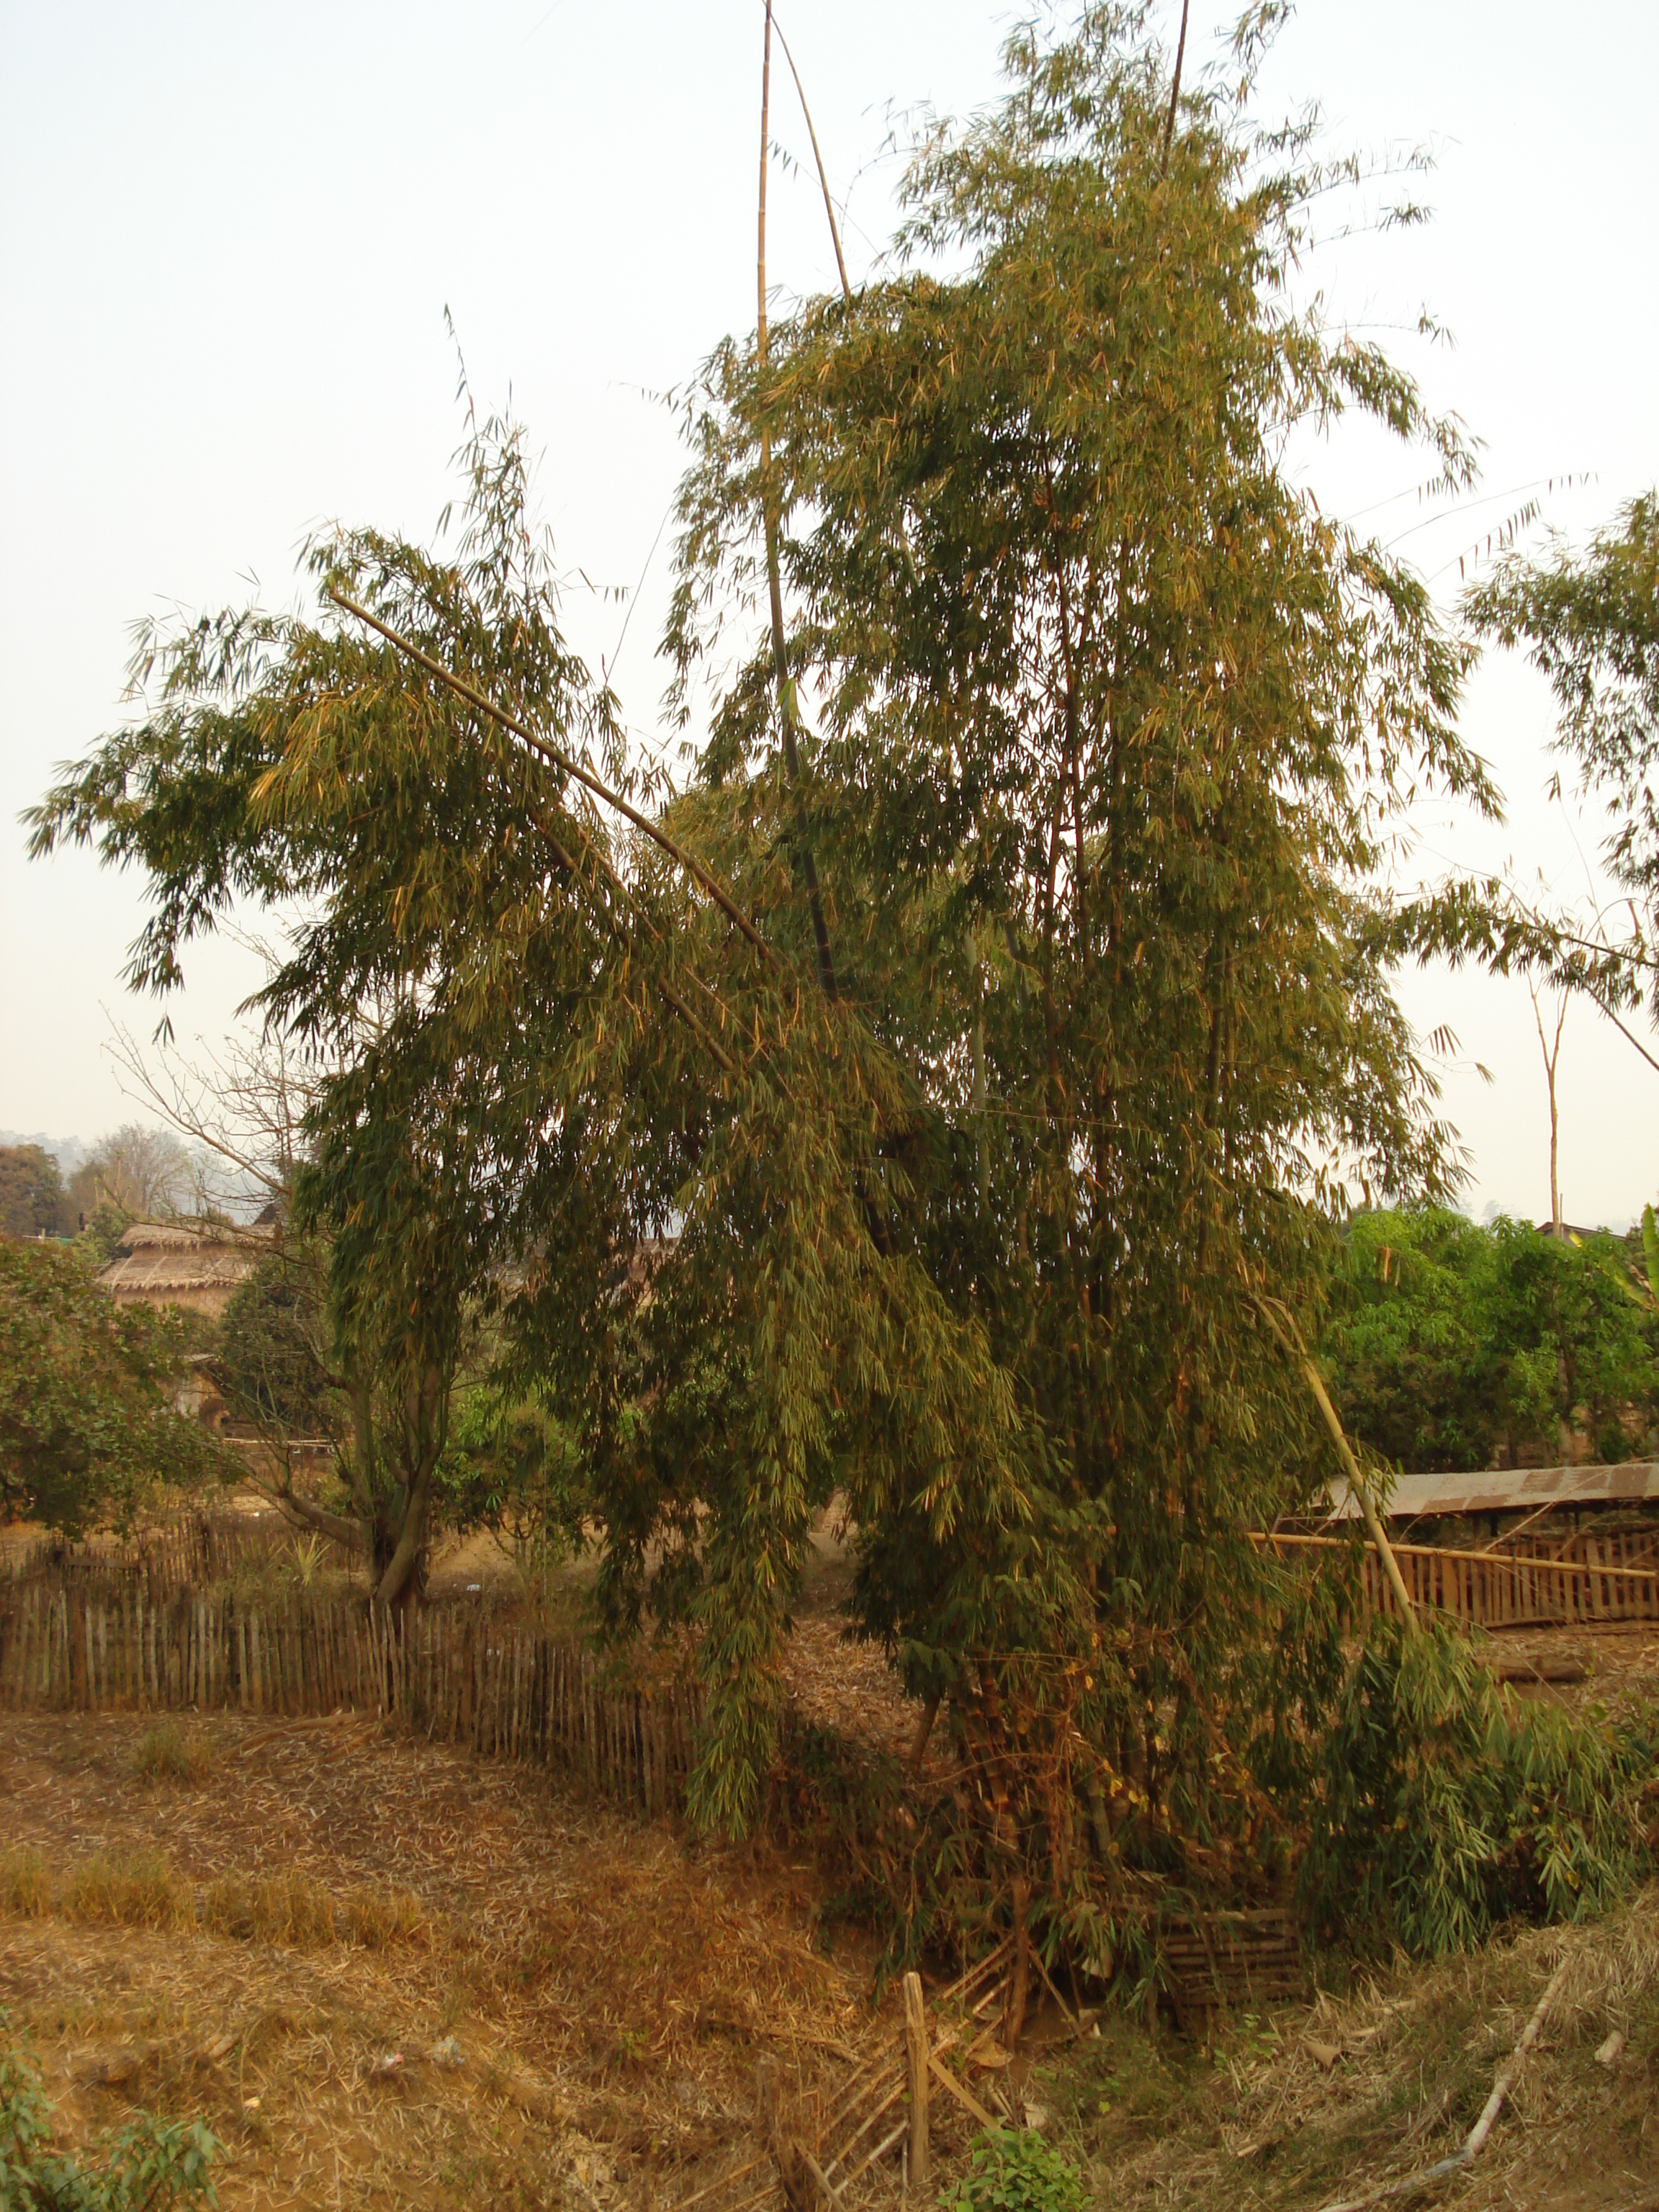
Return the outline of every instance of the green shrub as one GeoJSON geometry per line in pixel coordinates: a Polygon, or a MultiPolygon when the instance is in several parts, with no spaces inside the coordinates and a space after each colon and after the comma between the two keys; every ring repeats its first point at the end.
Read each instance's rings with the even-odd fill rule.
{"type": "Polygon", "coordinates": [[[939,2202],[945,2212],[1081,2212],[1084,2202],[1080,2169],[1060,2155],[1037,2134],[997,2127],[976,2137],[967,2174],[940,2193],[939,2202]]]}
{"type": "Polygon", "coordinates": [[[60,2157],[51,2148],[52,2114],[32,2051],[14,2034],[9,2012],[0,2006],[0,2212],[158,2212],[174,2203],[196,2201],[217,2205],[209,2168],[220,2147],[204,2122],[168,2123],[141,2112],[118,2130],[105,2133],[86,2165],[74,2156],[60,2157]]]}
{"type": "Polygon", "coordinates": [[[1642,1872],[1649,1855],[1640,1817],[1642,1785],[1653,1767],[1653,1746],[1645,1729],[1508,1700],[1467,1638],[1436,1625],[1409,1638],[1395,1621],[1376,1621],[1326,1743],[1323,1776],[1304,1869],[1304,1896],[1317,1922],[1340,1924],[1351,1936],[1368,1929],[1424,1957],[1477,1946],[1504,1920],[1567,1921],[1602,1909],[1642,1872]]]}

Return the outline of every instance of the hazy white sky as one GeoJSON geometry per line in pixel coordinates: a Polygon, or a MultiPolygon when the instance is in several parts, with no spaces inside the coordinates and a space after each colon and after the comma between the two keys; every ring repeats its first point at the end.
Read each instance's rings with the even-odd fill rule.
{"type": "MultiPolygon", "coordinates": [[[[430,534],[459,429],[448,306],[481,398],[511,400],[543,453],[540,489],[563,563],[604,586],[636,583],[670,501],[681,459],[661,394],[752,313],[759,0],[349,4],[27,7],[0,0],[0,1127],[90,1137],[130,1114],[102,1048],[113,1017],[147,1029],[156,1011],[125,1000],[119,969],[142,915],[142,886],[73,854],[30,867],[15,819],[64,760],[116,724],[131,621],[154,610],[292,594],[294,551],[307,531],[335,516],[430,534]]],[[[1455,342],[1430,349],[1401,330],[1398,348],[1486,446],[1480,504],[1423,526],[1411,459],[1368,444],[1309,460],[1322,498],[1350,514],[1370,505],[1448,596],[1462,553],[1545,478],[1590,471],[1594,482],[1547,501],[1553,521],[1580,532],[1659,477],[1653,209],[1659,205],[1658,11],[1644,1],[1304,0],[1268,67],[1274,104],[1322,103],[1334,148],[1433,147],[1430,229],[1329,245],[1307,275],[1351,320],[1391,332],[1429,304],[1455,342]]],[[[790,0],[780,15],[805,78],[856,271],[885,237],[895,164],[878,158],[893,122],[927,102],[960,112],[991,96],[1009,12],[959,0],[790,0]]],[[[1547,1209],[1547,1111],[1538,1044],[1525,986],[1437,973],[1405,981],[1413,1018],[1459,1033],[1445,1103],[1474,1158],[1473,1206],[1547,1209]]],[[[1423,865],[1513,860],[1570,894],[1595,866],[1598,825],[1547,800],[1550,701],[1528,670],[1494,660],[1471,686],[1465,730],[1494,766],[1510,808],[1501,831],[1425,815],[1423,865]]],[[[1587,1010],[1572,1009],[1562,1081],[1562,1188],[1571,1219],[1624,1218],[1659,1192],[1659,1078],[1587,1010]]],[[[802,290],[834,279],[811,172],[774,175],[773,278],[802,290]]],[[[665,539],[650,564],[617,673],[635,726],[650,732],[663,679],[652,660],[668,575],[665,539]]],[[[191,961],[177,1031],[218,1036],[253,978],[245,956],[209,945],[191,961]]],[[[571,631],[593,658],[614,653],[621,610],[577,588],[571,631]]],[[[775,83],[775,136],[805,159],[806,139],[786,82],[775,83]]],[[[1191,48],[1212,56],[1211,11],[1195,0],[1191,48]]]]}

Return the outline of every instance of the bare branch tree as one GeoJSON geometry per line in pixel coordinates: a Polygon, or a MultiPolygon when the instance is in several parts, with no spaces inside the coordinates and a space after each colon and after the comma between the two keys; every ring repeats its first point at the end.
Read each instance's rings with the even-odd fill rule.
{"type": "Polygon", "coordinates": [[[1550,1164],[1549,1171],[1552,1231],[1558,1239],[1565,1233],[1559,1182],[1559,1103],[1557,1075],[1567,1002],[1567,993],[1560,992],[1553,1043],[1547,1037],[1538,988],[1529,975],[1527,981],[1545,1066],[1550,1117],[1550,1164]]]}

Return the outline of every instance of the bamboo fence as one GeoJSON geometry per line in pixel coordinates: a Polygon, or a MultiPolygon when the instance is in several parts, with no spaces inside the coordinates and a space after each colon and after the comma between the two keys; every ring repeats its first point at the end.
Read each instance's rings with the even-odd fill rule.
{"type": "Polygon", "coordinates": [[[473,1604],[439,1606],[411,1617],[372,1612],[360,1597],[297,1595],[284,1604],[242,1603],[233,1595],[179,1592],[156,1601],[143,1576],[112,1589],[36,1577],[0,1591],[0,1709],[228,1711],[297,1717],[349,1711],[380,1717],[479,1753],[564,1765],[600,1790],[654,1814],[679,1803],[695,1754],[702,1705],[695,1685],[678,1678],[647,1688],[622,1684],[585,1646],[547,1638],[473,1604]]]}
{"type": "Polygon", "coordinates": [[[1591,1534],[1573,1529],[1552,1534],[1547,1526],[1496,1538],[1488,1547],[1494,1554],[1513,1546],[1515,1556],[1532,1559],[1595,1565],[1601,1569],[1659,1566],[1659,1523],[1591,1534]]]}
{"type": "MultiPolygon", "coordinates": [[[[1577,1536],[1566,1552],[1474,1550],[1401,1544],[1391,1546],[1413,1606],[1488,1628],[1565,1626],[1659,1619],[1659,1569],[1625,1564],[1631,1551],[1651,1558],[1650,1540],[1638,1531],[1631,1535],[1577,1536]]],[[[1361,1575],[1362,1605],[1365,1613],[1398,1613],[1398,1603],[1376,1550],[1366,1544],[1361,1575]]],[[[1281,1559],[1305,1549],[1346,1549],[1346,1539],[1277,1533],[1255,1538],[1281,1559]]]]}

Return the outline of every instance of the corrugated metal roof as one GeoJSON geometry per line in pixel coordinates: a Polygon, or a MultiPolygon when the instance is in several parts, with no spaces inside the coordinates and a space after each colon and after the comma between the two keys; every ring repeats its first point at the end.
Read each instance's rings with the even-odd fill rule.
{"type": "MultiPolygon", "coordinates": [[[[1639,1502],[1659,1498],[1659,1461],[1636,1461],[1607,1464],[1559,1466],[1532,1469],[1504,1469],[1454,1474],[1407,1474],[1396,1478],[1388,1502],[1387,1515],[1394,1520],[1486,1512],[1535,1511],[1544,1507],[1639,1502]]],[[[1345,1483],[1334,1491],[1334,1518],[1356,1517],[1360,1509],[1345,1483]]]]}

